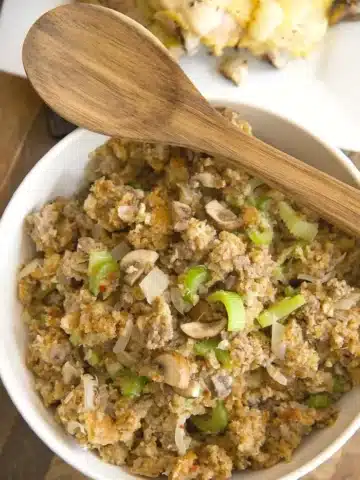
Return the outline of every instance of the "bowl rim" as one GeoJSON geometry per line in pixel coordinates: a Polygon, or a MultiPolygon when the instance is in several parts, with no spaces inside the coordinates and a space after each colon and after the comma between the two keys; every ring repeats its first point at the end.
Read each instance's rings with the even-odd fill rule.
{"type": "MultiPolygon", "coordinates": [[[[75,469],[94,480],[106,480],[103,478],[95,477],[86,464],[74,454],[69,454],[63,443],[55,438],[52,427],[41,428],[46,422],[40,415],[28,408],[28,404],[23,402],[16,380],[4,366],[4,362],[0,361],[0,378],[16,408],[28,425],[50,450],[61,458],[75,469]]],[[[355,182],[360,186],[360,172],[349,158],[339,149],[292,120],[269,109],[262,108],[254,104],[247,102],[234,101],[208,96],[207,100],[214,106],[223,107],[231,107],[235,109],[250,108],[260,115],[269,115],[287,123],[306,134],[327,150],[332,157],[336,157],[355,182]]],[[[89,134],[87,130],[78,128],[61,140],[46,153],[27,174],[15,191],[0,220],[0,246],[2,241],[1,231],[8,225],[12,210],[24,186],[31,183],[33,177],[37,176],[53,158],[57,156],[71,144],[78,142],[84,134],[89,134]]],[[[356,432],[360,427],[360,413],[358,413],[345,430],[315,457],[294,470],[278,478],[278,480],[297,480],[315,469],[337,452],[356,432]]],[[[0,360],[3,354],[0,348],[0,360]]]]}

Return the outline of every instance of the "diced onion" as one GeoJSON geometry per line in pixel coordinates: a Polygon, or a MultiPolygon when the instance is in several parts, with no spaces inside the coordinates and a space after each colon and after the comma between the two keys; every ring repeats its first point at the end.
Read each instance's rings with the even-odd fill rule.
{"type": "Polygon", "coordinates": [[[41,267],[41,260],[37,258],[35,259],[34,259],[21,270],[18,275],[18,280],[20,280],[32,274],[37,268],[41,267]]]}
{"type": "Polygon", "coordinates": [[[74,396],[74,390],[73,390],[71,391],[70,391],[64,399],[62,403],[66,405],[68,403],[69,403],[74,396]]]}
{"type": "Polygon", "coordinates": [[[107,387],[107,385],[103,385],[99,387],[98,396],[98,404],[100,409],[104,411],[105,411],[106,408],[108,404],[109,395],[107,387]]]}
{"type": "Polygon", "coordinates": [[[106,368],[106,369],[108,373],[111,377],[115,377],[120,370],[122,369],[122,365],[118,362],[114,362],[112,363],[107,363],[106,368]]]}
{"type": "Polygon", "coordinates": [[[135,206],[127,205],[122,205],[120,206],[119,206],[117,211],[119,218],[125,222],[131,222],[134,218],[137,212],[137,210],[135,206]]]}
{"type": "Polygon", "coordinates": [[[278,383],[284,386],[286,386],[288,382],[287,378],[275,367],[271,364],[268,364],[266,368],[267,371],[270,377],[278,383]]]}
{"type": "Polygon", "coordinates": [[[151,304],[155,298],[161,296],[168,287],[169,283],[169,277],[157,267],[154,267],[144,278],[139,285],[145,296],[148,303],[151,304]]]}
{"type": "Polygon", "coordinates": [[[77,429],[79,429],[82,434],[86,434],[86,431],[84,426],[80,423],[76,421],[70,420],[67,425],[67,430],[70,435],[74,435],[77,429]]]}
{"type": "Polygon", "coordinates": [[[312,283],[315,283],[319,280],[316,277],[306,274],[299,273],[297,277],[300,281],[301,280],[312,283]]]}
{"type": "Polygon", "coordinates": [[[192,304],[190,304],[183,299],[183,297],[182,293],[179,288],[175,287],[174,287],[170,289],[170,298],[172,303],[175,308],[179,313],[183,314],[187,312],[192,308],[192,304]]]}
{"type": "Polygon", "coordinates": [[[133,366],[136,362],[136,360],[128,353],[124,351],[118,351],[116,355],[118,360],[121,364],[122,365],[129,368],[133,366]]]}
{"type": "Polygon", "coordinates": [[[130,339],[133,329],[134,324],[132,319],[133,318],[129,317],[125,326],[123,334],[119,337],[115,344],[113,348],[113,352],[116,354],[125,350],[128,343],[130,339]]]}
{"type": "Polygon", "coordinates": [[[88,374],[86,374],[82,376],[83,385],[84,389],[84,408],[86,411],[90,411],[95,409],[96,408],[95,401],[96,391],[98,384],[97,379],[88,374]]]}
{"type": "Polygon", "coordinates": [[[189,447],[191,442],[191,438],[190,437],[186,435],[185,427],[185,423],[188,417],[189,416],[181,415],[178,419],[175,430],[175,443],[178,450],[179,455],[183,456],[184,455],[185,455],[189,447]]]}
{"type": "Polygon", "coordinates": [[[273,353],[278,359],[283,360],[284,360],[286,351],[286,345],[284,341],[284,335],[285,327],[281,324],[278,322],[273,322],[272,326],[271,349],[273,353]]]}
{"type": "Polygon", "coordinates": [[[360,298],[360,292],[353,292],[348,295],[348,296],[341,299],[335,303],[334,308],[338,310],[348,310],[352,308],[359,302],[360,298]]]}
{"type": "Polygon", "coordinates": [[[63,380],[65,384],[70,384],[74,378],[76,378],[80,376],[79,371],[68,361],[63,365],[62,370],[62,372],[63,380]]]}
{"type": "Polygon", "coordinates": [[[181,389],[177,387],[173,387],[175,392],[182,396],[186,398],[197,398],[201,395],[202,389],[202,388],[199,382],[195,381],[191,381],[188,387],[184,389],[181,389]]]}
{"type": "Polygon", "coordinates": [[[111,252],[112,257],[117,261],[120,261],[126,254],[130,252],[130,250],[131,250],[129,246],[126,242],[122,242],[115,246],[111,252]]]}

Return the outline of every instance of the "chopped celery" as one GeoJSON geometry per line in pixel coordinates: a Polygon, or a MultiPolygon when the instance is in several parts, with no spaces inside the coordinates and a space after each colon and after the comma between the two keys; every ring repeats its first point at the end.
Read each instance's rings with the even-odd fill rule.
{"type": "Polygon", "coordinates": [[[209,279],[209,273],[208,268],[202,265],[191,267],[185,271],[185,272],[181,277],[181,281],[183,285],[183,297],[185,301],[194,304],[196,301],[196,295],[199,287],[209,279]]]}
{"type": "Polygon", "coordinates": [[[94,251],[90,253],[88,272],[89,280],[89,288],[92,294],[96,296],[99,294],[100,288],[103,281],[107,279],[110,274],[118,271],[118,265],[112,256],[108,251],[94,251]]]}
{"type": "Polygon", "coordinates": [[[197,429],[204,433],[212,434],[216,434],[220,433],[225,430],[228,424],[228,414],[223,401],[219,400],[216,405],[211,412],[203,415],[196,416],[192,416],[191,420],[197,429]]]}
{"type": "Polygon", "coordinates": [[[212,339],[208,339],[196,342],[194,346],[194,351],[195,355],[200,356],[205,356],[210,352],[216,348],[219,343],[219,340],[215,338],[210,338],[212,339]]]}
{"type": "Polygon", "coordinates": [[[287,297],[277,302],[270,307],[259,315],[257,319],[258,323],[264,328],[269,326],[287,316],[305,304],[306,302],[305,298],[300,294],[291,297],[287,297]]]}
{"type": "Polygon", "coordinates": [[[279,201],[279,213],[281,218],[287,227],[290,232],[294,237],[299,238],[308,242],[313,241],[317,234],[318,230],[318,224],[309,222],[304,219],[298,214],[295,211],[288,203],[284,201],[279,201]]]}
{"type": "Polygon", "coordinates": [[[86,355],[85,358],[88,363],[92,366],[95,366],[99,364],[100,360],[99,355],[93,350],[89,350],[86,355]]]}
{"type": "Polygon", "coordinates": [[[229,351],[216,348],[215,350],[215,354],[217,359],[220,363],[225,369],[230,370],[232,367],[232,365],[230,353],[229,351]]]}
{"type": "Polygon", "coordinates": [[[247,206],[252,206],[256,207],[256,200],[254,196],[255,195],[250,194],[250,195],[246,197],[245,204],[247,206]]]}
{"type": "Polygon", "coordinates": [[[237,196],[233,194],[229,194],[225,196],[225,201],[230,205],[233,207],[238,208],[242,207],[244,204],[244,200],[241,196],[237,196]]]}
{"type": "Polygon", "coordinates": [[[273,236],[273,232],[272,228],[268,228],[262,231],[257,229],[249,229],[248,228],[247,233],[249,237],[254,244],[258,246],[263,245],[268,245],[272,242],[273,236]]]}
{"type": "Polygon", "coordinates": [[[131,182],[128,182],[127,185],[130,186],[135,189],[140,189],[142,188],[140,184],[141,183],[139,183],[135,181],[131,182]]]}
{"type": "Polygon", "coordinates": [[[232,332],[242,330],[245,326],[246,320],[246,316],[244,307],[243,302],[241,296],[234,292],[228,291],[220,290],[213,293],[206,298],[210,302],[220,302],[224,305],[227,312],[228,317],[228,321],[227,330],[232,332]]]}
{"type": "Polygon", "coordinates": [[[122,368],[123,368],[119,362],[111,362],[113,363],[108,362],[104,364],[108,373],[112,379],[115,379],[117,376],[122,370],[122,368]]]}
{"type": "Polygon", "coordinates": [[[311,408],[320,409],[324,408],[328,408],[332,403],[332,400],[330,396],[326,393],[317,393],[319,394],[314,394],[309,396],[306,403],[311,408]]]}
{"type": "Polygon", "coordinates": [[[219,345],[219,340],[215,338],[211,338],[213,339],[208,339],[196,342],[194,346],[194,351],[195,355],[205,357],[212,351],[214,351],[217,359],[222,366],[226,369],[231,369],[232,364],[230,354],[227,350],[222,350],[217,348],[218,343],[219,345]]]}
{"type": "Polygon", "coordinates": [[[268,245],[272,242],[273,236],[273,229],[265,213],[261,213],[259,216],[260,220],[260,225],[248,228],[247,230],[247,234],[254,244],[258,246],[263,245],[268,245]]]}
{"type": "Polygon", "coordinates": [[[346,388],[346,382],[345,378],[338,375],[336,375],[333,379],[333,392],[336,393],[344,393],[346,388]]]}
{"type": "Polygon", "coordinates": [[[73,346],[77,346],[81,344],[81,338],[79,334],[75,332],[74,332],[70,335],[69,339],[73,346]]]}
{"type": "Polygon", "coordinates": [[[142,392],[143,389],[148,382],[148,378],[144,376],[139,376],[130,370],[126,369],[120,371],[116,380],[120,387],[122,395],[128,397],[132,397],[139,396],[142,392]]]}
{"type": "Polygon", "coordinates": [[[45,313],[40,313],[42,314],[39,314],[38,318],[39,322],[44,323],[42,324],[46,324],[49,316],[45,313]]]}
{"type": "Polygon", "coordinates": [[[269,197],[265,195],[263,195],[257,199],[257,207],[259,210],[264,212],[269,210],[269,209],[271,202],[272,199],[269,197]]]}

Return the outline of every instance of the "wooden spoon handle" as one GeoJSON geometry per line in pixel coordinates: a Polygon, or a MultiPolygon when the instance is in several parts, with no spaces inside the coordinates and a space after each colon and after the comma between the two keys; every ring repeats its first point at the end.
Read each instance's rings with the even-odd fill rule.
{"type": "Polygon", "coordinates": [[[211,154],[216,154],[227,158],[230,165],[236,168],[243,168],[285,194],[290,198],[308,207],[333,224],[352,234],[360,236],[360,190],[350,186],[311,166],[255,138],[240,131],[228,122],[225,129],[223,118],[219,116],[216,123],[209,123],[207,129],[202,129],[195,134],[193,139],[198,147],[201,143],[203,150],[211,154]]]}

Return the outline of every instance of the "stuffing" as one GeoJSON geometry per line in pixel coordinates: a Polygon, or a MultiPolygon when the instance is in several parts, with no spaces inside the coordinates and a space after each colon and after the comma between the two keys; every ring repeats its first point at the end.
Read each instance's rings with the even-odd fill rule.
{"type": "MultiPolygon", "coordinates": [[[[357,242],[245,172],[228,168],[222,159],[169,146],[112,139],[92,152],[86,175],[89,184],[79,196],[70,199],[58,198],[29,215],[24,223],[37,253],[18,269],[17,288],[28,330],[27,365],[34,376],[34,385],[44,405],[53,408],[57,421],[80,445],[97,453],[103,461],[126,469],[133,474],[153,478],[164,476],[172,480],[225,480],[238,471],[267,468],[281,461],[288,461],[307,435],[336,421],[338,400],[360,382],[360,299],[357,242]],[[308,236],[305,241],[280,213],[289,210],[308,236]]],[[[223,114],[249,135],[252,128],[235,112],[227,110],[223,114]]],[[[268,25],[269,40],[281,28],[279,11],[266,0],[276,22],[268,25]]],[[[217,14],[206,1],[195,8],[216,20],[217,14]]],[[[260,2],[255,21],[263,22],[264,2],[260,2]]],[[[205,25],[193,16],[193,28],[202,29],[205,25]]],[[[250,31],[253,40],[259,33],[255,26],[250,31]]]]}

